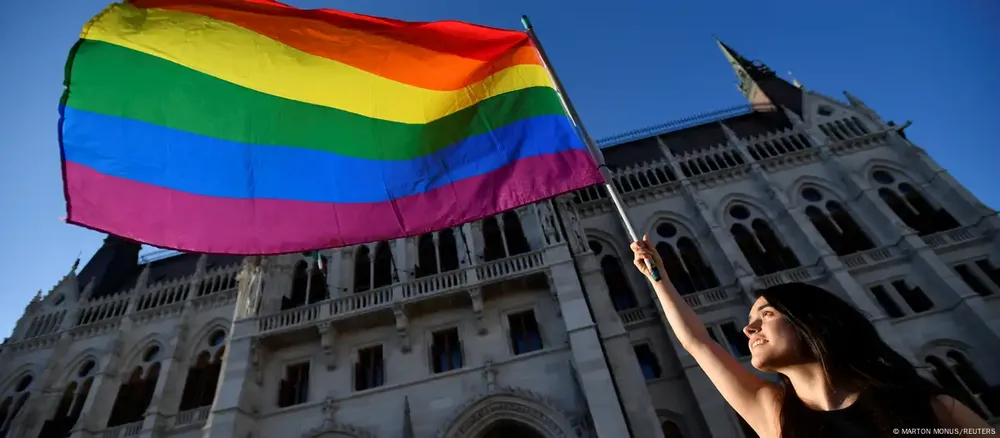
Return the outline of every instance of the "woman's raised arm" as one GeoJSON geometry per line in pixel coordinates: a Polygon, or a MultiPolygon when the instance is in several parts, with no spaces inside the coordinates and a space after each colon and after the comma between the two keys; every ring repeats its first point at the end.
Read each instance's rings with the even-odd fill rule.
{"type": "Polygon", "coordinates": [[[780,405],[780,388],[758,377],[742,366],[732,355],[711,339],[704,324],[693,310],[676,291],[669,279],[665,276],[659,281],[654,281],[644,261],[650,259],[662,274],[666,272],[659,256],[644,236],[642,242],[635,242],[630,246],[635,256],[634,264],[650,281],[670,327],[683,348],[688,351],[734,410],[761,436],[775,436],[779,428],[777,422],[780,405]]]}

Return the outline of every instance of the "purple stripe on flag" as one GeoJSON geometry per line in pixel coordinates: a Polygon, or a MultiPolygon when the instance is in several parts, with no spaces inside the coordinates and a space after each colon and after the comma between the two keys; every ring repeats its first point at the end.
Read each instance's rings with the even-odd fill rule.
{"type": "Polygon", "coordinates": [[[69,200],[69,222],[100,230],[126,230],[115,233],[138,241],[157,242],[159,247],[180,248],[193,252],[236,254],[278,254],[315,250],[317,243],[326,242],[321,248],[336,247],[392,239],[443,229],[490,216],[516,207],[603,182],[595,163],[587,151],[575,149],[552,154],[529,157],[485,174],[465,179],[421,194],[404,197],[391,202],[342,204],[266,199],[238,199],[196,195],[107,175],[73,162],[66,162],[65,176],[68,192],[74,195],[69,200]],[[345,236],[350,240],[337,241],[345,236]]]}

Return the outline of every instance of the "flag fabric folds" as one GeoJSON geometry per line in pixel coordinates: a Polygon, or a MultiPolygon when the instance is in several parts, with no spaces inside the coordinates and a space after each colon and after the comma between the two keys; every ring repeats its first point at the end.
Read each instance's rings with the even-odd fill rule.
{"type": "Polygon", "coordinates": [[[452,21],[413,23],[330,10],[302,10],[267,0],[136,0],[108,7],[86,25],[67,62],[66,89],[60,107],[60,142],[69,222],[160,247],[196,252],[259,255],[301,252],[404,237],[444,229],[604,181],[574,128],[528,34],[452,21]]]}

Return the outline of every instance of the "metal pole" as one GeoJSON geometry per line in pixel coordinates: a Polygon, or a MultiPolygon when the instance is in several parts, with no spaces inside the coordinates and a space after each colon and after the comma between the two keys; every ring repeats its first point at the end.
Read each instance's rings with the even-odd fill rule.
{"type": "MultiPolygon", "coordinates": [[[[539,53],[542,63],[549,75],[564,107],[571,121],[577,129],[583,141],[598,164],[600,172],[605,181],[605,187],[632,241],[639,241],[640,237],[634,229],[626,213],[624,203],[614,185],[610,170],[605,163],[603,153],[586,131],[579,116],[571,102],[551,64],[527,16],[522,14],[521,22],[539,53]]],[[[647,259],[646,264],[654,281],[659,281],[662,277],[657,267],[653,265],[652,261],[647,259]]]]}

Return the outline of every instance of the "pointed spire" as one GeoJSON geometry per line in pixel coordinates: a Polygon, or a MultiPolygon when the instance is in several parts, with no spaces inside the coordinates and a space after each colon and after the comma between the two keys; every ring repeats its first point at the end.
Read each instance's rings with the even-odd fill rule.
{"type": "Polygon", "coordinates": [[[404,401],[403,426],[402,438],[414,438],[414,434],[412,422],[411,418],[410,405],[408,400],[408,396],[404,396],[404,401]]]}
{"type": "Polygon", "coordinates": [[[748,58],[743,56],[719,39],[715,38],[717,44],[739,80],[737,85],[743,95],[753,107],[755,111],[768,112],[777,110],[779,105],[784,105],[794,112],[801,115],[802,95],[803,88],[798,83],[794,85],[778,75],[766,65],[759,61],[752,61],[748,58]]]}

